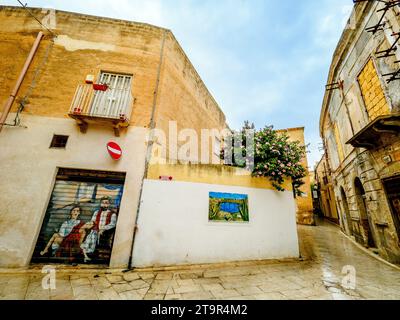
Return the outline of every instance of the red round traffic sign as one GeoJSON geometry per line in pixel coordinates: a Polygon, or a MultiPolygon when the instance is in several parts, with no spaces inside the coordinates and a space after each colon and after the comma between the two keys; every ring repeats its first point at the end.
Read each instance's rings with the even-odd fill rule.
{"type": "Polygon", "coordinates": [[[115,160],[119,160],[122,156],[122,150],[120,146],[116,143],[114,142],[110,142],[107,144],[107,148],[108,152],[113,159],[115,160]]]}

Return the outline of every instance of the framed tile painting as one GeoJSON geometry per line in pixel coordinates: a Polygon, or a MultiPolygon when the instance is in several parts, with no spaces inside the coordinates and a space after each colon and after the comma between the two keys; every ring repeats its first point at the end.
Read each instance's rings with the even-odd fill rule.
{"type": "Polygon", "coordinates": [[[209,192],[209,222],[249,222],[249,214],[248,199],[248,195],[227,193],[209,192]]]}

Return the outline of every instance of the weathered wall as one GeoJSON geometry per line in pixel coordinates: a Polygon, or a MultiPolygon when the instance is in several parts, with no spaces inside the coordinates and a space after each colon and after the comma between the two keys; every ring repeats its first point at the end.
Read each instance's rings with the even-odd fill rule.
{"type": "MultiPolygon", "coordinates": [[[[313,211],[313,204],[311,190],[311,184],[309,174],[303,179],[304,183],[300,189],[304,196],[299,196],[296,198],[297,210],[297,222],[300,224],[310,225],[314,224],[313,211]]],[[[300,141],[302,146],[306,146],[304,134],[304,127],[299,128],[293,128],[282,130],[277,131],[280,132],[287,132],[290,141],[300,141]]],[[[308,171],[308,161],[306,156],[302,161],[303,167],[308,171]]]]}
{"type": "Polygon", "coordinates": [[[283,193],[266,189],[180,181],[179,180],[170,181],[145,180],[143,195],[133,256],[133,264],[137,267],[160,266],[181,264],[216,263],[233,261],[290,258],[299,258],[299,251],[296,227],[294,199],[291,190],[283,193]],[[250,223],[217,222],[209,222],[208,218],[209,208],[209,192],[239,193],[248,195],[250,223]],[[156,193],[157,199],[153,198],[156,193]]]}
{"type": "Polygon", "coordinates": [[[112,140],[120,144],[124,153],[121,161],[115,161],[110,158],[106,149],[106,145],[110,138],[108,130],[101,128],[94,128],[84,135],[76,128],[74,120],[70,119],[40,117],[23,114],[22,121],[28,128],[5,128],[0,136],[1,151],[0,156],[0,205],[1,216],[0,227],[0,265],[4,267],[25,266],[29,264],[49,201],[58,167],[113,171],[127,173],[125,188],[120,210],[110,266],[115,267],[127,267],[130,254],[141,180],[143,176],[144,165],[146,129],[137,127],[129,128],[125,136],[118,138],[112,136],[112,140]],[[66,150],[48,149],[54,133],[70,135],[66,150]]]}
{"type": "MultiPolygon", "coordinates": [[[[29,97],[29,103],[22,114],[21,124],[28,129],[5,127],[0,135],[1,147],[1,215],[1,266],[24,266],[28,264],[44,217],[57,167],[81,168],[97,170],[113,170],[127,172],[126,193],[130,196],[123,199],[110,266],[127,266],[130,254],[135,217],[144,165],[146,131],[145,127],[149,125],[161,45],[162,29],[146,25],[69,13],[57,11],[57,27],[54,31],[59,35],[53,46],[49,48],[50,36],[45,37],[18,93],[17,102],[27,93],[37,67],[42,65],[40,76],[36,80],[36,86],[29,97]],[[87,74],[97,75],[102,70],[133,74],[132,92],[136,99],[132,116],[131,128],[125,131],[120,138],[116,138],[110,128],[92,125],[85,136],[78,131],[75,121],[68,119],[67,114],[77,85],[83,82],[87,74]],[[117,141],[124,149],[124,159],[117,163],[111,160],[105,150],[105,144],[110,140],[117,141]],[[64,134],[70,137],[66,150],[57,151],[48,148],[53,134],[64,134]],[[43,59],[48,51],[48,60],[43,59]]],[[[37,23],[22,8],[0,7],[0,38],[3,43],[0,47],[2,84],[0,88],[0,101],[2,106],[8,97],[29,52],[39,28],[37,23]]],[[[33,9],[38,18],[43,16],[40,9],[33,9]]],[[[7,121],[12,124],[15,114],[10,114],[7,121]]],[[[15,102],[13,112],[18,107],[15,102]]]]}
{"type": "MultiPolygon", "coordinates": [[[[368,247],[368,237],[372,237],[381,256],[393,262],[400,262],[400,250],[398,244],[399,235],[396,231],[395,225],[383,184],[384,179],[400,175],[398,162],[400,151],[398,136],[385,137],[383,146],[367,151],[361,148],[354,148],[346,143],[378,116],[398,113],[400,104],[400,81],[387,82],[384,74],[398,70],[399,66],[395,61],[400,59],[400,51],[396,51],[394,56],[380,59],[377,52],[389,48],[395,39],[392,33],[399,32],[398,8],[390,9],[384,19],[386,26],[384,31],[380,31],[373,35],[365,29],[376,24],[383,13],[377,11],[385,4],[377,2],[369,2],[357,5],[353,16],[356,21],[356,28],[345,29],[334,55],[327,83],[342,81],[342,88],[326,92],[322,109],[320,125],[321,135],[324,140],[328,161],[337,207],[345,225],[343,227],[349,235],[354,236],[356,240],[368,247]],[[365,192],[366,215],[364,214],[355,185],[356,178],[360,180],[365,192]],[[391,157],[392,161],[384,161],[384,157],[391,157]]],[[[323,202],[327,202],[327,193],[323,202]]]]}
{"type": "Polygon", "coordinates": [[[377,72],[374,63],[370,59],[359,75],[358,80],[365,104],[366,109],[369,116],[370,120],[373,120],[380,116],[389,114],[390,110],[377,72]]]}
{"type": "MultiPolygon", "coordinates": [[[[155,110],[155,119],[156,127],[163,130],[168,138],[168,121],[176,121],[178,130],[189,128],[196,130],[199,136],[202,129],[222,129],[226,127],[225,116],[199,76],[173,35],[170,31],[144,24],[109,19],[57,11],[56,17],[57,27],[54,31],[59,35],[49,52],[49,56],[39,78],[35,89],[25,109],[25,113],[55,117],[66,117],[77,86],[83,83],[87,74],[97,75],[102,71],[133,74],[132,92],[135,99],[130,125],[149,126],[154,104],[154,94],[158,73],[163,35],[166,36],[155,110]]],[[[0,49],[0,55],[5,58],[0,65],[0,73],[4,78],[5,86],[0,87],[0,100],[1,106],[6,101],[30,50],[40,26],[20,8],[0,7],[0,37],[3,43],[0,49]]],[[[47,35],[43,41],[17,97],[17,102],[25,95],[34,75],[34,71],[41,63],[50,43],[51,36],[47,35]]],[[[44,14],[38,9],[33,11],[40,19],[44,14]]]]}
{"type": "MultiPolygon", "coordinates": [[[[56,17],[57,27],[54,31],[59,35],[49,55],[24,112],[35,115],[66,118],[68,113],[71,102],[78,84],[84,83],[87,74],[93,74],[97,76],[101,70],[119,73],[133,74],[132,93],[136,99],[134,104],[131,125],[145,126],[149,124],[160,54],[162,29],[142,24],[88,16],[57,11],[56,17]]],[[[8,97],[28,54],[37,34],[41,29],[37,22],[28,15],[22,8],[0,7],[0,37],[2,41],[0,52],[2,59],[0,66],[0,72],[3,76],[5,85],[0,87],[0,102],[2,106],[8,97]]],[[[17,96],[17,101],[25,95],[32,80],[36,69],[42,62],[51,39],[51,35],[46,35],[33,62],[17,96]]],[[[43,15],[39,9],[33,11],[40,19],[43,15]]]]}
{"type": "MultiPolygon", "coordinates": [[[[200,141],[202,129],[214,129],[221,130],[226,128],[226,121],[225,116],[201,79],[178,43],[172,34],[168,32],[165,42],[164,54],[161,75],[160,89],[157,97],[158,101],[155,118],[157,129],[161,129],[166,134],[167,142],[167,157],[173,161],[178,158],[177,149],[170,148],[169,141],[173,142],[173,133],[169,129],[169,121],[176,121],[176,126],[177,132],[186,129],[194,129],[200,141]]],[[[201,157],[201,145],[199,142],[198,147],[198,159],[193,159],[193,162],[200,161],[201,157]]],[[[187,141],[183,136],[182,139],[178,139],[177,144],[178,148],[187,141]]],[[[212,160],[211,152],[208,155],[210,164],[212,160]]],[[[209,139],[210,146],[207,150],[211,151],[211,140],[209,139]]]]}
{"type": "MultiPolygon", "coordinates": [[[[42,42],[14,103],[12,111],[16,111],[21,98],[26,95],[38,66],[43,66],[21,118],[21,125],[28,127],[4,127],[0,135],[1,188],[0,197],[0,266],[25,266],[29,264],[49,200],[57,167],[99,170],[121,171],[127,173],[125,191],[120,211],[110,266],[115,267],[126,267],[130,256],[135,219],[145,163],[147,131],[154,105],[156,113],[156,124],[161,128],[166,128],[168,120],[178,120],[180,128],[224,128],[225,118],[170,31],[145,24],[56,11],[57,26],[53,31],[58,34],[53,46],[49,47],[51,37],[24,9],[13,7],[0,7],[0,106],[7,100],[38,32],[43,30],[46,35],[42,42]],[[135,98],[130,127],[122,132],[119,138],[115,137],[111,127],[98,124],[91,124],[86,134],[81,134],[75,121],[67,116],[77,85],[83,83],[87,74],[97,75],[102,71],[133,74],[132,93],[135,98]],[[124,157],[118,162],[111,161],[104,145],[111,140],[118,142],[123,149],[124,157]],[[69,135],[67,150],[48,149],[53,134],[69,135]],[[160,78],[160,88],[156,91],[163,35],[167,36],[160,78]],[[154,98],[155,92],[157,96],[156,105],[154,98]],[[48,58],[43,60],[47,52],[48,58]]],[[[41,9],[31,9],[40,20],[44,14],[41,9]]],[[[6,123],[13,122],[16,113],[10,113],[6,123]]]]}
{"type": "Polygon", "coordinates": [[[320,208],[325,218],[326,218],[336,223],[340,224],[340,218],[337,209],[335,199],[335,195],[333,189],[332,182],[327,162],[326,155],[323,156],[315,169],[316,184],[318,184],[319,198],[320,208]]]}
{"type": "MultiPolygon", "coordinates": [[[[153,164],[155,165],[150,165],[147,178],[156,180],[160,177],[171,177],[177,181],[223,185],[272,190],[276,190],[269,179],[258,177],[252,177],[251,172],[243,169],[226,166],[214,165],[199,165],[195,164],[181,165],[163,165],[153,164]]],[[[292,187],[290,180],[286,180],[282,185],[286,190],[291,191],[292,187]]]]}

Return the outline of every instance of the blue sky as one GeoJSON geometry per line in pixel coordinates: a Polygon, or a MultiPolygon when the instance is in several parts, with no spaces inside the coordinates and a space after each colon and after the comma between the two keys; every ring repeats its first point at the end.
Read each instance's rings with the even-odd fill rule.
{"type": "MultiPolygon", "coordinates": [[[[230,128],[239,128],[245,119],[255,123],[258,128],[271,124],[277,129],[302,126],[306,126],[306,142],[310,144],[309,164],[312,169],[320,157],[319,116],[327,77],[332,55],[352,8],[352,0],[289,0],[285,1],[269,0],[207,0],[203,1],[185,0],[71,0],[67,1],[55,0],[30,0],[27,5],[34,7],[44,7],[149,23],[171,29],[207,86],[226,115],[230,128]]],[[[16,0],[0,0],[0,4],[19,5],[16,0]]]]}
{"type": "Polygon", "coordinates": [[[210,192],[209,194],[210,198],[230,199],[236,200],[240,200],[247,199],[248,197],[247,195],[239,194],[222,193],[214,192],[210,192]]]}

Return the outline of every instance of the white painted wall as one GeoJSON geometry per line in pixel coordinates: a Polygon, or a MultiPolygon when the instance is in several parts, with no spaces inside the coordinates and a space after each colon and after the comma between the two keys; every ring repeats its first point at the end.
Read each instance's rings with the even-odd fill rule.
{"type": "MultiPolygon", "coordinates": [[[[75,121],[71,119],[52,118],[23,115],[22,122],[27,128],[20,128],[4,127],[0,139],[0,267],[21,267],[29,264],[40,230],[49,201],[58,167],[123,172],[127,172],[110,265],[110,267],[127,267],[130,256],[133,232],[141,183],[144,171],[146,129],[131,127],[123,131],[120,138],[115,137],[112,128],[90,125],[86,134],[81,134],[75,121]],[[69,135],[68,145],[65,150],[48,149],[54,133],[69,135]],[[124,153],[120,161],[113,161],[106,150],[106,144],[111,140],[119,143],[124,153]]],[[[10,114],[9,119],[13,119],[14,114],[10,114]]]]}
{"type": "Polygon", "coordinates": [[[295,203],[292,192],[278,192],[271,190],[245,188],[182,182],[166,182],[150,180],[145,180],[139,219],[139,228],[134,244],[133,261],[134,267],[145,267],[163,265],[207,263],[215,263],[232,261],[289,258],[299,258],[298,238],[297,233],[295,203]],[[209,192],[218,192],[248,194],[249,198],[250,223],[225,223],[208,221],[209,192]]]}

